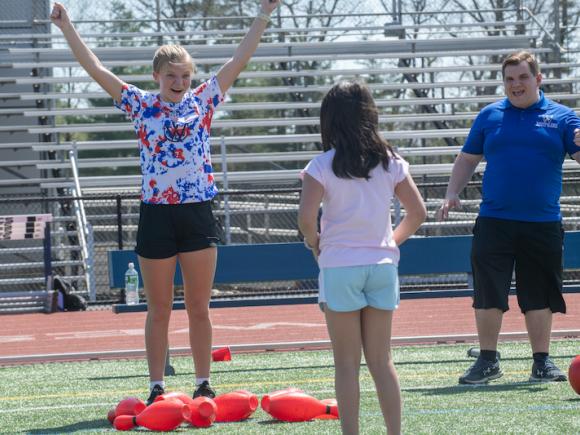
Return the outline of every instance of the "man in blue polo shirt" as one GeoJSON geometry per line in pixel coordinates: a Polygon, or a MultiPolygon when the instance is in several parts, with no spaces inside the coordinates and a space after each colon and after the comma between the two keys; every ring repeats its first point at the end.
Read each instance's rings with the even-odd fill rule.
{"type": "Polygon", "coordinates": [[[566,305],[562,295],[562,252],[563,234],[559,200],[562,188],[562,164],[567,154],[580,163],[580,120],[572,110],[546,98],[540,88],[542,78],[537,61],[531,53],[522,51],[507,56],[502,65],[503,79],[507,98],[487,106],[478,115],[463,147],[454,164],[444,203],[438,212],[438,219],[446,219],[450,209],[460,207],[459,194],[467,184],[481,160],[485,157],[486,165],[482,185],[482,199],[479,215],[474,226],[471,258],[474,281],[474,299],[473,304],[481,351],[477,360],[459,379],[459,384],[482,384],[502,376],[497,348],[503,313],[508,310],[508,296],[512,275],[515,267],[517,298],[519,306],[524,314],[533,355],[533,363],[530,381],[565,381],[566,377],[549,358],[549,347],[553,312],[566,312],[566,305]]]}

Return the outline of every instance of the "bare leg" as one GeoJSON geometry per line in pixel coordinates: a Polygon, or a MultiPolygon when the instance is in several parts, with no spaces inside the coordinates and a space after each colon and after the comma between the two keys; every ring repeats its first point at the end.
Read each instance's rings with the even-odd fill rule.
{"type": "Polygon", "coordinates": [[[401,433],[401,397],[398,377],[393,362],[391,352],[391,336],[393,311],[380,310],[372,307],[367,307],[362,310],[362,326],[363,348],[367,365],[375,383],[378,397],[388,433],[396,435],[401,433]]]}
{"type": "Polygon", "coordinates": [[[491,308],[493,309],[475,309],[475,315],[478,334],[481,349],[488,350],[497,350],[497,345],[503,317],[503,312],[499,309],[491,308]]]}
{"type": "Polygon", "coordinates": [[[542,352],[549,353],[551,329],[552,323],[552,312],[548,307],[547,309],[537,310],[530,310],[525,313],[525,317],[526,325],[531,346],[533,353],[542,352]]]}
{"type": "Polygon", "coordinates": [[[209,377],[210,371],[212,340],[212,327],[209,312],[209,304],[217,260],[217,248],[208,248],[202,250],[177,254],[183,275],[185,302],[189,323],[189,337],[195,369],[196,377],[209,377]]]}
{"type": "Polygon", "coordinates": [[[176,257],[164,259],[149,259],[138,256],[148,307],[145,328],[145,341],[149,371],[150,381],[163,380],[166,355],[168,348],[168,331],[173,299],[173,281],[176,263],[176,257]]]}
{"type": "Polygon", "coordinates": [[[359,414],[360,398],[359,377],[361,357],[361,311],[343,312],[333,311],[326,307],[325,312],[328,331],[332,344],[335,366],[335,381],[336,397],[339,410],[342,433],[346,435],[359,435],[359,414]]]}

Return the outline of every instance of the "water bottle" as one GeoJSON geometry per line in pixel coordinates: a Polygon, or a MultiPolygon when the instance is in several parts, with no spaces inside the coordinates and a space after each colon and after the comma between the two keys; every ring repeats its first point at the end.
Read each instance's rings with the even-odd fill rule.
{"type": "Polygon", "coordinates": [[[134,263],[130,262],[128,265],[128,269],[125,274],[125,298],[126,304],[130,305],[134,305],[139,303],[139,295],[138,291],[139,285],[139,279],[138,272],[135,270],[134,263]]]}

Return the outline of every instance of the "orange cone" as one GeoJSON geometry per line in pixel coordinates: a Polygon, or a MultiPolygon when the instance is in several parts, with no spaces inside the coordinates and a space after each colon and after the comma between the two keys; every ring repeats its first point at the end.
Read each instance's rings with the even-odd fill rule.
{"type": "Polygon", "coordinates": [[[292,387],[288,387],[288,388],[282,390],[278,390],[270,393],[263,396],[261,400],[261,407],[264,411],[269,412],[269,406],[271,398],[278,395],[290,393],[303,393],[303,390],[296,388],[292,387]]]}
{"type": "Polygon", "coordinates": [[[218,396],[214,400],[217,406],[216,422],[235,422],[244,420],[251,416],[258,407],[258,399],[256,395],[250,392],[243,390],[223,394],[218,396]]]}
{"type": "Polygon", "coordinates": [[[144,409],[141,413],[136,416],[126,415],[117,416],[114,421],[114,427],[118,430],[129,430],[136,426],[141,426],[156,431],[170,431],[176,429],[184,420],[182,410],[185,405],[181,401],[175,400],[162,400],[152,404],[144,409]]]}
{"type": "Polygon", "coordinates": [[[280,421],[295,422],[306,421],[311,420],[318,416],[325,415],[338,415],[338,407],[325,404],[319,400],[305,393],[288,393],[275,396],[270,398],[269,410],[269,414],[280,421]]]}
{"type": "Polygon", "coordinates": [[[216,418],[217,410],[217,406],[213,399],[201,396],[195,399],[190,403],[183,406],[182,413],[185,420],[189,422],[192,426],[199,427],[208,427],[212,425],[216,418]]]}
{"type": "Polygon", "coordinates": [[[211,354],[212,355],[212,359],[214,362],[223,361],[231,361],[232,357],[231,356],[231,352],[229,347],[224,347],[213,350],[211,354]]]}

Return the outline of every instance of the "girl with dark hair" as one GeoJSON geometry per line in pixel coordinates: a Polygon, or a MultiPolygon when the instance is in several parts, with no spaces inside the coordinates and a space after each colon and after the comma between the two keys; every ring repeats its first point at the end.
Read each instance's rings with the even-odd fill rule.
{"type": "Polygon", "coordinates": [[[359,374],[362,350],[369,370],[374,380],[380,404],[389,435],[401,432],[401,400],[398,379],[391,355],[390,344],[393,312],[399,304],[399,287],[397,271],[399,256],[399,246],[417,230],[426,217],[426,210],[420,194],[409,173],[409,166],[380,135],[378,123],[378,112],[370,91],[365,85],[355,82],[343,82],[334,86],[323,99],[320,118],[324,153],[313,159],[303,171],[303,185],[299,213],[299,224],[306,246],[312,249],[320,267],[319,288],[319,300],[324,309],[335,360],[335,386],[343,434],[358,434],[359,392],[359,374]],[[395,195],[406,209],[406,216],[393,232],[389,208],[395,195]],[[321,202],[322,206],[321,229],[318,234],[317,219],[321,202]]]}

